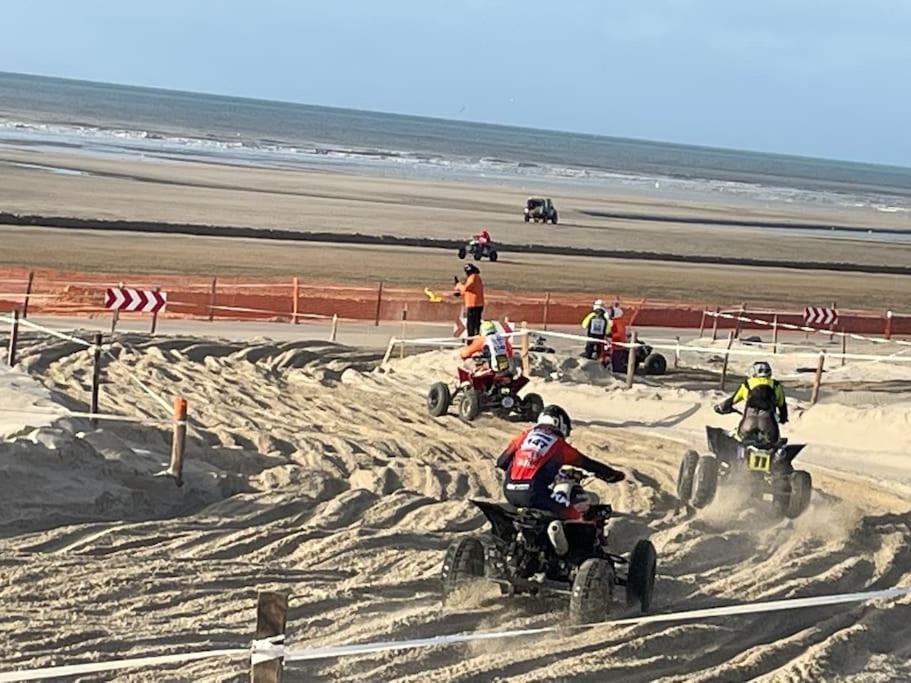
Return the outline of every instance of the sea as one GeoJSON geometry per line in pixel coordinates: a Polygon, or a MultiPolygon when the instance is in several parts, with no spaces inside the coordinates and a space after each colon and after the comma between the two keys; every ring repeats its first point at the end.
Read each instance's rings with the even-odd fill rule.
{"type": "Polygon", "coordinates": [[[491,181],[517,184],[532,191],[562,185],[630,191],[659,189],[677,194],[711,193],[763,203],[794,202],[860,207],[887,213],[911,213],[911,168],[849,162],[449,120],[0,72],[0,145],[29,146],[151,158],[200,160],[215,163],[285,168],[334,169],[345,172],[449,180],[491,181]]]}

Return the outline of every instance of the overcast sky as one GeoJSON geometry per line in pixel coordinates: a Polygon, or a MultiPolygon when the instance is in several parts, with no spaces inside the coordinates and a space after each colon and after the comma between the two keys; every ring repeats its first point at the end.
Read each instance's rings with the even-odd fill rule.
{"type": "Polygon", "coordinates": [[[133,84],[668,141],[898,164],[911,166],[911,3],[900,0],[551,0],[222,0],[32,0],[2,3],[4,34],[0,44],[0,70],[133,84]]]}

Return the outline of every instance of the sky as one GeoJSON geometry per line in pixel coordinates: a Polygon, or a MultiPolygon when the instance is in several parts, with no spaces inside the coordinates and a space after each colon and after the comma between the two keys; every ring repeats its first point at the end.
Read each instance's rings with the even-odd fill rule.
{"type": "Polygon", "coordinates": [[[1,1],[5,30],[0,45],[0,70],[335,106],[655,140],[911,166],[911,2],[898,0],[473,0],[57,0],[1,1]]]}

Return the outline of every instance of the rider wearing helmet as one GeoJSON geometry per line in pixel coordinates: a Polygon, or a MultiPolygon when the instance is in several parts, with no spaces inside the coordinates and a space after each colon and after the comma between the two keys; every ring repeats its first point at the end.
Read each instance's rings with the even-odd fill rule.
{"type": "Polygon", "coordinates": [[[760,361],[753,364],[750,370],[750,376],[740,385],[732,396],[714,407],[719,414],[727,414],[733,412],[733,405],[745,400],[743,417],[738,428],[738,435],[742,440],[757,439],[773,444],[778,442],[780,435],[778,424],[785,424],[788,420],[788,410],[784,390],[781,384],[772,377],[772,368],[767,361],[760,361]],[[776,423],[775,416],[776,410],[778,418],[776,423]]]}
{"type": "Polygon", "coordinates": [[[466,360],[473,357],[482,355],[493,371],[497,373],[507,373],[511,374],[514,370],[513,357],[513,349],[507,338],[500,334],[495,324],[490,321],[483,321],[480,326],[480,335],[475,337],[469,344],[461,349],[459,353],[461,359],[466,360]]]}
{"type": "MultiPolygon", "coordinates": [[[[582,321],[581,325],[586,331],[587,336],[594,340],[599,340],[603,342],[610,332],[611,328],[611,322],[607,315],[606,309],[603,300],[599,299],[594,301],[592,311],[588,313],[582,321]]],[[[597,357],[603,345],[597,341],[591,341],[586,344],[583,356],[589,359],[597,357]]]]}
{"type": "Polygon", "coordinates": [[[483,246],[490,242],[491,239],[488,231],[486,228],[482,228],[481,232],[474,236],[479,245],[483,246]]]}
{"type": "Polygon", "coordinates": [[[572,430],[570,417],[565,410],[555,404],[544,408],[538,417],[537,424],[521,433],[512,440],[497,461],[497,467],[506,473],[503,489],[507,501],[518,507],[530,507],[549,511],[565,520],[578,519],[579,514],[565,498],[554,497],[550,488],[561,468],[566,465],[578,467],[588,471],[608,483],[620,482],[626,477],[623,473],[584,455],[566,441],[572,430]]]}
{"type": "Polygon", "coordinates": [[[484,290],[483,283],[480,277],[480,270],[476,265],[469,263],[463,266],[466,277],[464,283],[459,281],[458,277],[454,277],[455,297],[462,297],[465,309],[467,334],[469,338],[479,335],[484,305],[484,290]]]}

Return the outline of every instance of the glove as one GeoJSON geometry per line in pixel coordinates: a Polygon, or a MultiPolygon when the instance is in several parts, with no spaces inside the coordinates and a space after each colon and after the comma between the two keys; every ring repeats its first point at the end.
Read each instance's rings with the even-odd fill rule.
{"type": "Polygon", "coordinates": [[[722,415],[727,414],[727,411],[723,403],[713,405],[713,409],[717,414],[722,415]]]}
{"type": "Polygon", "coordinates": [[[626,478],[625,474],[621,471],[614,470],[612,474],[602,480],[608,483],[618,483],[622,481],[626,478]]]}
{"type": "Polygon", "coordinates": [[[454,284],[458,284],[459,282],[459,280],[458,276],[453,276],[453,282],[454,284]]]}

